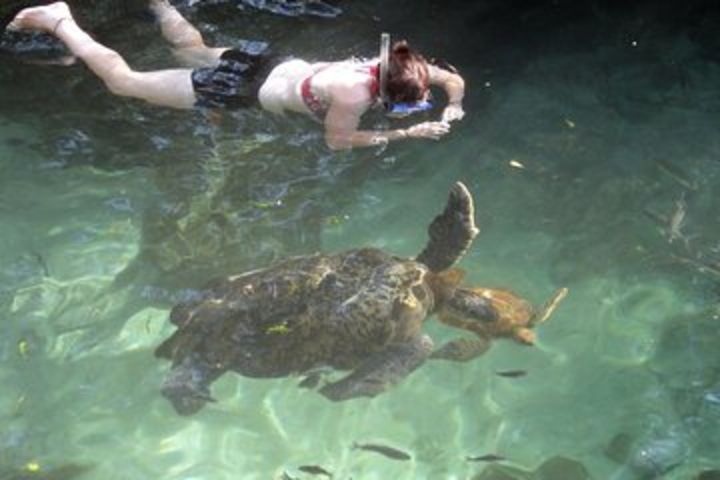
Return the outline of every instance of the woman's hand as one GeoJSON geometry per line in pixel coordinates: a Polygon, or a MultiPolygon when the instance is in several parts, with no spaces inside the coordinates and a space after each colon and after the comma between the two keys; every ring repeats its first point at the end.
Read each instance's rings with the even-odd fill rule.
{"type": "Polygon", "coordinates": [[[449,132],[451,126],[446,122],[424,122],[413,126],[405,130],[407,137],[412,138],[428,138],[436,140],[449,132]]]}
{"type": "Polygon", "coordinates": [[[460,120],[464,117],[465,113],[460,103],[449,103],[444,110],[442,116],[442,122],[448,123],[454,121],[460,120]]]}
{"type": "Polygon", "coordinates": [[[430,78],[430,84],[440,86],[445,90],[448,99],[448,103],[443,112],[441,120],[447,123],[463,119],[465,114],[462,107],[462,100],[464,96],[465,88],[465,83],[462,77],[458,73],[449,71],[430,64],[429,68],[430,78]]]}

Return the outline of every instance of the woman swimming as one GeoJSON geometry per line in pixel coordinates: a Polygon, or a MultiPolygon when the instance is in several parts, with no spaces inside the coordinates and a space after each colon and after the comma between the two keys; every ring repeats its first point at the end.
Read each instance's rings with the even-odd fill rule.
{"type": "Polygon", "coordinates": [[[177,58],[188,67],[144,72],[133,70],[118,53],[99,43],[79,27],[65,1],[24,9],[18,13],[7,28],[18,30],[40,30],[56,36],[101,79],[113,94],[141,99],[157,105],[183,109],[199,106],[235,108],[250,106],[258,102],[265,110],[279,114],[291,111],[313,116],[324,123],[326,144],[334,150],[370,146],[411,138],[426,138],[437,139],[449,132],[450,123],[463,117],[464,80],[458,73],[428,64],[422,56],[409,48],[406,42],[396,42],[383,60],[309,63],[299,59],[288,60],[276,65],[260,51],[208,47],[199,32],[166,0],[150,0],[149,5],[159,22],[163,36],[170,42],[177,58]],[[405,129],[383,130],[358,130],[362,115],[381,101],[393,112],[402,114],[428,109],[429,85],[439,85],[447,93],[448,103],[443,112],[441,121],[420,123],[405,129]]]}

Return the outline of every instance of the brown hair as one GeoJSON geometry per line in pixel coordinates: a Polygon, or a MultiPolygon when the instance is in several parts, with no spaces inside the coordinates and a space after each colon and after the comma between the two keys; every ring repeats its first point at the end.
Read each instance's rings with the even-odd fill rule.
{"type": "Polygon", "coordinates": [[[394,102],[414,102],[421,99],[429,87],[429,74],[427,62],[420,54],[409,48],[408,43],[403,40],[394,43],[390,54],[386,90],[389,99],[394,102]]]}

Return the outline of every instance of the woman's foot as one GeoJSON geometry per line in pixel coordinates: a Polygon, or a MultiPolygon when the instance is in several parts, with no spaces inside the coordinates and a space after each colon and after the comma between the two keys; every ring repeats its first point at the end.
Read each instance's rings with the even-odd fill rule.
{"type": "Polygon", "coordinates": [[[64,20],[72,20],[72,15],[68,6],[65,2],[57,2],[46,6],[32,7],[21,10],[8,25],[6,29],[13,30],[29,30],[42,31],[48,33],[55,33],[56,28],[64,20]]]}
{"type": "Polygon", "coordinates": [[[169,11],[175,11],[175,7],[170,4],[168,0],[149,0],[148,7],[158,18],[169,11]]]}

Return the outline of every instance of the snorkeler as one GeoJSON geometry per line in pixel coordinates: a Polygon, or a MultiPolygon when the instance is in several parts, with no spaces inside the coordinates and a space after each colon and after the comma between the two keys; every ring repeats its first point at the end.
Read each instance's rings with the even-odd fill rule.
{"type": "Polygon", "coordinates": [[[14,30],[40,30],[56,36],[101,79],[113,94],[141,99],[153,104],[175,108],[212,107],[239,108],[260,104],[265,110],[279,114],[291,111],[313,116],[324,124],[326,144],[334,150],[380,145],[393,141],[414,138],[438,139],[450,131],[450,123],[463,117],[464,80],[456,72],[430,64],[403,41],[397,42],[390,48],[388,35],[383,35],[380,59],[316,63],[295,59],[276,64],[258,48],[240,49],[208,47],[197,29],[186,20],[167,0],[150,0],[149,7],[157,18],[163,35],[172,45],[175,55],[187,68],[143,72],[132,70],[118,53],[100,44],[78,26],[65,2],[23,9],[7,27],[14,30]],[[361,116],[375,105],[383,104],[390,115],[401,116],[430,109],[429,85],[439,85],[447,93],[448,105],[444,108],[441,121],[420,123],[408,128],[378,131],[358,129],[361,116]]]}

